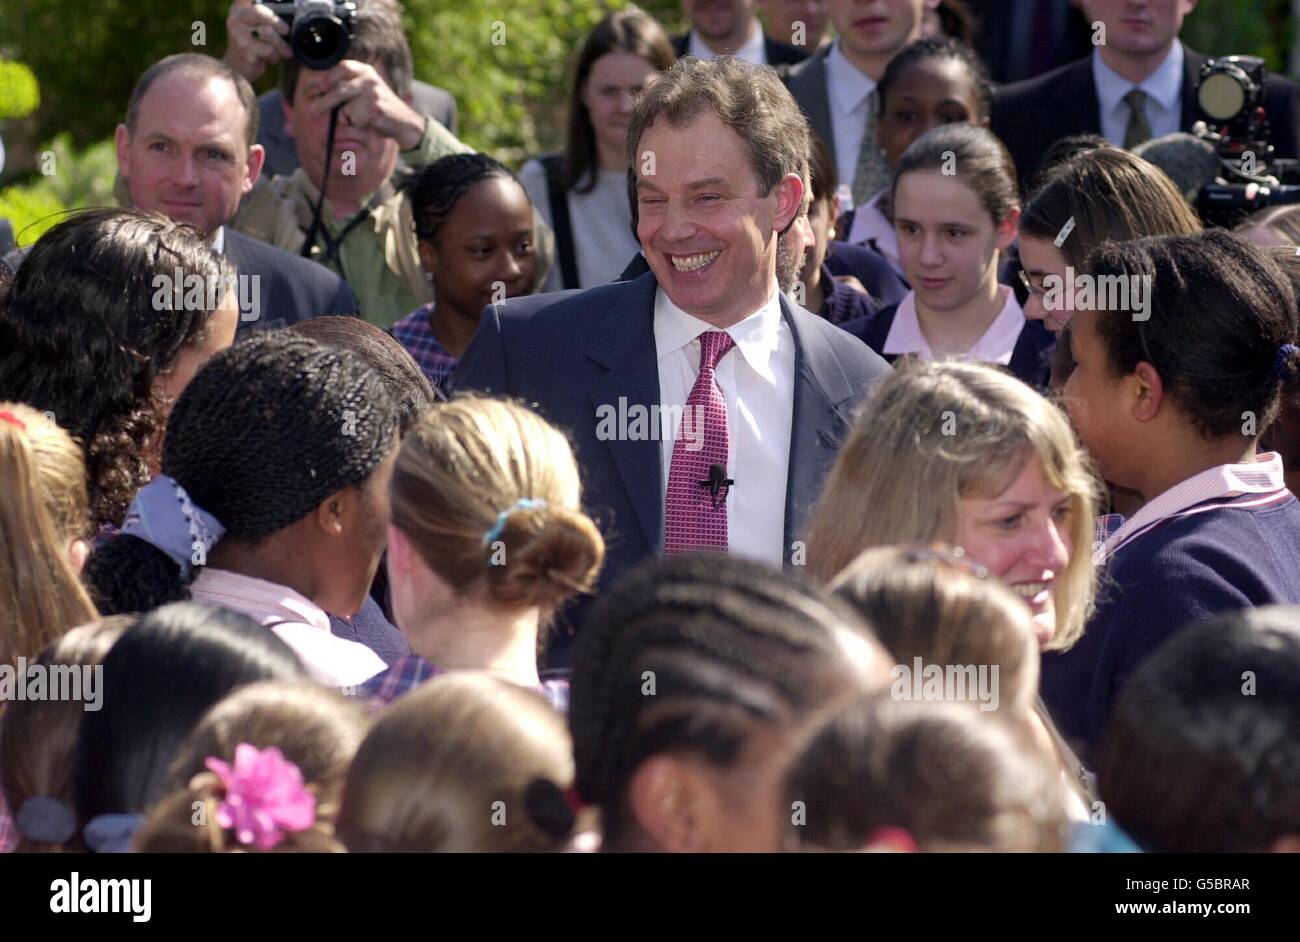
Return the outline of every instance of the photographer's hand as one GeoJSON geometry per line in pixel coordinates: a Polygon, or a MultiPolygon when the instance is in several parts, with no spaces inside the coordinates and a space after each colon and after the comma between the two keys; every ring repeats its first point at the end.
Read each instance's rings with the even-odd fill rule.
{"type": "Polygon", "coordinates": [[[227,49],[223,60],[251,83],[257,81],[270,65],[292,57],[292,51],[284,38],[290,30],[277,16],[264,6],[249,0],[234,0],[226,21],[227,49]]]}
{"type": "Polygon", "coordinates": [[[323,93],[308,102],[308,108],[316,114],[326,113],[336,105],[342,104],[339,123],[359,128],[369,128],[384,136],[395,139],[405,151],[418,145],[425,131],[426,119],[395,93],[371,64],[345,59],[326,72],[330,81],[323,93]]]}

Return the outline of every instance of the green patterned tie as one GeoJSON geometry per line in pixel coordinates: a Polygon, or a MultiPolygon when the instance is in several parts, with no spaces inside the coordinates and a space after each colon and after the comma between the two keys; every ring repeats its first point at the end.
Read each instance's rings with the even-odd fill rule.
{"type": "Polygon", "coordinates": [[[1124,149],[1131,149],[1151,138],[1152,133],[1145,111],[1147,96],[1140,88],[1134,88],[1124,96],[1124,102],[1129,106],[1130,114],[1124,138],[1124,149]]]}
{"type": "Polygon", "coordinates": [[[876,141],[876,132],[879,95],[874,87],[867,98],[867,112],[864,131],[851,187],[855,207],[863,205],[882,189],[890,184],[892,175],[882,151],[876,141]]]}

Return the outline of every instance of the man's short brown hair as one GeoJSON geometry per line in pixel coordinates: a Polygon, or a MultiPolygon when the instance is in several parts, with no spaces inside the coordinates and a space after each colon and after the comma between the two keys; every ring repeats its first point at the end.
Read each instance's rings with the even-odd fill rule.
{"type": "Polygon", "coordinates": [[[236,92],[245,113],[246,148],[251,148],[257,141],[259,114],[254,90],[247,80],[223,61],[198,53],[182,53],[169,56],[152,65],[138,80],[133,89],[127,105],[125,124],[130,133],[134,135],[141,101],[152,85],[159,80],[179,72],[204,78],[213,77],[228,80],[235,86],[236,92]]]}
{"type": "MultiPolygon", "coordinates": [[[[412,56],[402,23],[400,7],[392,0],[355,0],[357,11],[354,18],[353,34],[346,58],[375,66],[384,79],[399,97],[405,98],[409,95],[413,76],[412,56]]],[[[296,57],[282,61],[279,86],[285,101],[292,106],[301,67],[296,57]]]]}
{"type": "Polygon", "coordinates": [[[627,155],[631,166],[638,166],[640,140],[646,130],[662,118],[675,128],[687,127],[708,107],[745,142],[761,195],[767,195],[788,174],[795,174],[808,183],[809,126],[798,105],[772,69],[728,56],[710,60],[685,57],[649,85],[636,104],[627,129],[627,155]]]}

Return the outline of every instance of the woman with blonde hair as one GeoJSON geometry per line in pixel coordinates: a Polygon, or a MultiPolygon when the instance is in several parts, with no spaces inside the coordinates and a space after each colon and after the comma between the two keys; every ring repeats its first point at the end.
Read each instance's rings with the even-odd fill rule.
{"type": "Polygon", "coordinates": [[[604,539],[581,507],[581,485],[572,450],[561,432],[526,407],[503,399],[469,396],[434,405],[404,439],[390,486],[391,517],[387,561],[393,613],[414,654],[364,684],[362,692],[386,702],[441,671],[461,669],[487,670],[517,684],[542,690],[558,708],[567,705],[567,685],[555,680],[541,685],[537,664],[547,622],[562,602],[593,588],[604,557],[604,539]]]}
{"type": "Polygon", "coordinates": [[[87,556],[90,527],[84,459],[81,450],[64,430],[40,412],[25,405],[0,402],[0,538],[0,664],[13,664],[18,657],[32,658],[71,628],[99,617],[79,578],[87,556]]]}
{"type": "Polygon", "coordinates": [[[1066,650],[1080,637],[1094,597],[1095,578],[1091,561],[1098,484],[1062,410],[1023,383],[995,367],[971,362],[942,361],[908,366],[880,383],[861,413],[828,478],[806,536],[808,566],[814,578],[828,583],[866,548],[896,544],[946,542],[958,546],[1023,599],[1031,612],[1040,650],[1066,650]]]}

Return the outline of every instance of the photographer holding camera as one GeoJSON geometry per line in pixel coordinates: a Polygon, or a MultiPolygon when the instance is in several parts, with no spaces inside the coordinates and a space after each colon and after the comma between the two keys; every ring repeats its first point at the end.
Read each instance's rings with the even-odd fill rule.
{"type": "MultiPolygon", "coordinates": [[[[313,60],[305,46],[283,59],[291,29],[267,5],[236,0],[228,20],[228,60],[251,70],[281,57],[280,84],[285,130],[295,143],[300,166],[292,173],[261,181],[246,200],[234,223],[240,231],[284,249],[306,255],[331,267],[348,280],[365,318],[384,329],[433,297],[420,265],[410,203],[400,186],[408,168],[417,169],[445,155],[471,150],[441,124],[422,115],[411,106],[412,60],[397,6],[389,0],[366,0],[329,4],[352,34],[342,41],[345,57],[326,68],[318,68],[333,56],[313,60]],[[331,114],[338,109],[331,143],[331,114]]],[[[541,278],[549,267],[552,241],[549,229],[537,219],[541,278]]]]}

